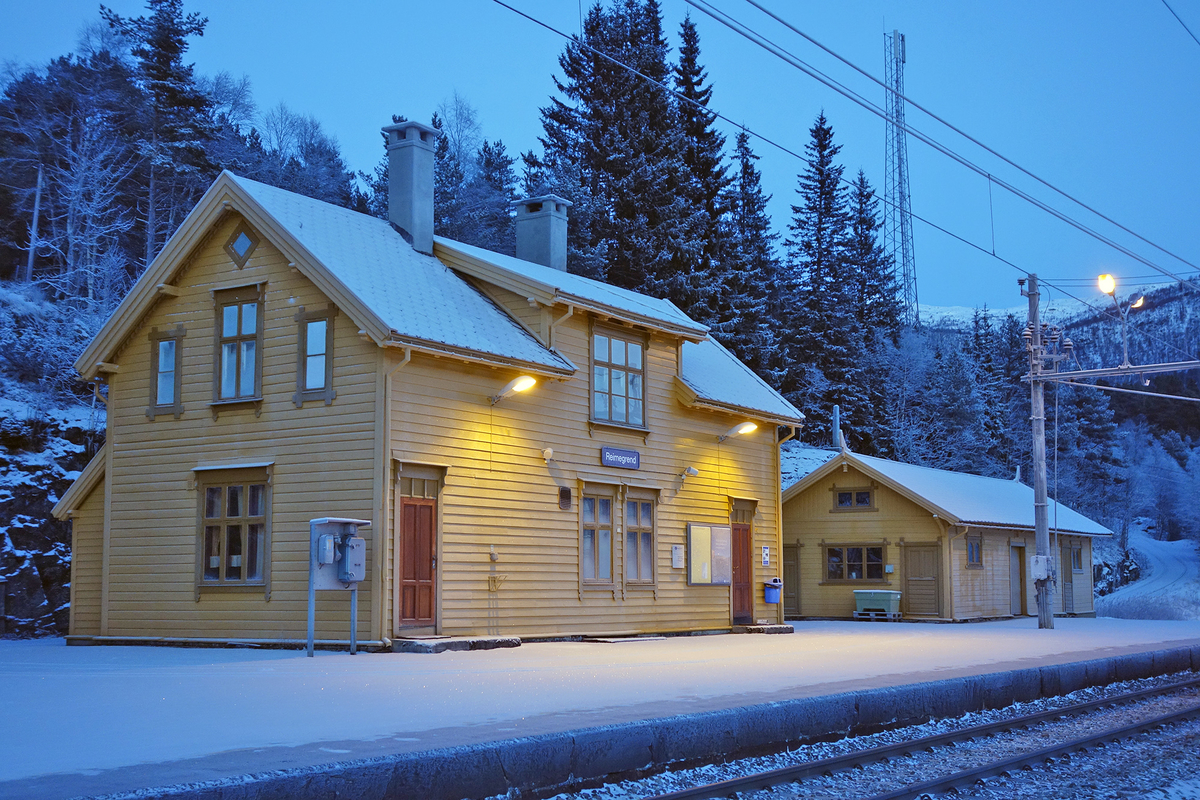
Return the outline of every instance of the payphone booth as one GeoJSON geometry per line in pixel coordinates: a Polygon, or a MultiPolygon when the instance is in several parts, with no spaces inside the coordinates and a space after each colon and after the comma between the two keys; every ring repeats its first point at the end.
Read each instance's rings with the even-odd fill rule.
{"type": "Polygon", "coordinates": [[[370,526],[370,521],[357,519],[327,517],[310,520],[310,553],[307,634],[307,657],[314,655],[316,591],[350,591],[350,654],[356,654],[357,591],[359,583],[366,579],[366,540],[357,535],[357,529],[370,526]]]}

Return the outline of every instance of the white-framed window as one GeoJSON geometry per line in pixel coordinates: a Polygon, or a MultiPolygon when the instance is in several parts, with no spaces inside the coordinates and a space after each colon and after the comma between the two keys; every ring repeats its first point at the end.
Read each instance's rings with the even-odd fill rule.
{"type": "Polygon", "coordinates": [[[633,334],[625,334],[605,329],[594,331],[592,335],[591,416],[592,421],[642,428],[646,427],[645,376],[645,339],[633,334]]]}
{"type": "Polygon", "coordinates": [[[613,579],[613,529],[615,499],[614,494],[586,490],[580,500],[580,566],[581,578],[584,583],[611,585],[613,579]]]}
{"type": "Polygon", "coordinates": [[[624,519],[625,533],[624,565],[626,582],[630,584],[653,584],[655,580],[655,501],[651,498],[631,496],[626,498],[624,519]]]}

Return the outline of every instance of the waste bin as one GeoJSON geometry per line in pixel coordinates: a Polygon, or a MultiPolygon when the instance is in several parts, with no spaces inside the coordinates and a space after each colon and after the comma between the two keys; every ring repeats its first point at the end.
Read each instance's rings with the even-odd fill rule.
{"type": "Polygon", "coordinates": [[[776,604],[780,603],[783,584],[781,578],[777,577],[764,582],[764,601],[768,604],[776,604]]]}

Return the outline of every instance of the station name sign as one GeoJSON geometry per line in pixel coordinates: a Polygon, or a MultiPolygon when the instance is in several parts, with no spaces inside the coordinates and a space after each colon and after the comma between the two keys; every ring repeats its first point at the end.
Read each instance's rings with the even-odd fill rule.
{"type": "Polygon", "coordinates": [[[640,455],[639,451],[607,447],[601,447],[601,462],[604,466],[636,470],[640,469],[640,455]]]}

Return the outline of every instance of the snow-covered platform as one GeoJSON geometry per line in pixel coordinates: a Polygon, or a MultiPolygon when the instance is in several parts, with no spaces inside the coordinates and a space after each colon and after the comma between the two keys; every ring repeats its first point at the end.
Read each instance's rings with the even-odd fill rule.
{"type": "Polygon", "coordinates": [[[528,643],[518,648],[419,655],[318,653],[312,660],[297,651],[147,647],[66,647],[61,640],[0,641],[0,716],[6,734],[0,768],[0,798],[65,798],[191,783],[179,796],[296,797],[338,786],[345,796],[383,796],[370,789],[409,780],[430,788],[448,782],[464,795],[542,770],[548,776],[637,768],[649,762],[724,752],[769,741],[929,714],[949,714],[1104,681],[1200,667],[1200,622],[1100,619],[1057,619],[1054,631],[1039,631],[1034,618],[958,625],[827,622],[795,622],[796,636],[718,635],[621,642],[528,643]],[[238,777],[271,772],[267,784],[238,777]],[[410,756],[454,746],[453,754],[410,756]]]}

